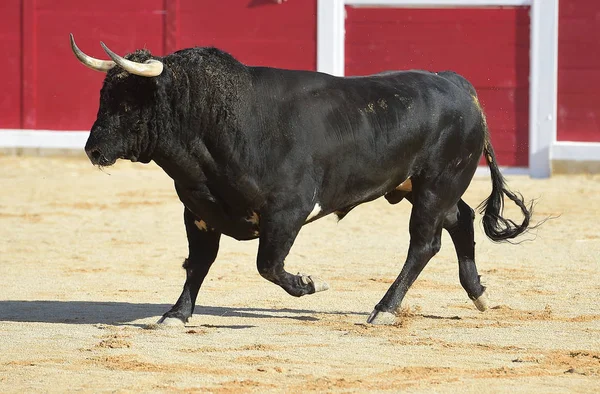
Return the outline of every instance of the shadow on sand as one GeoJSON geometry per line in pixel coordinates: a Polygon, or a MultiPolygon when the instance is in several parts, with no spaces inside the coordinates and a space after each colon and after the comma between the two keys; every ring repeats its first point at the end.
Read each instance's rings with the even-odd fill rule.
{"type": "MultiPolygon", "coordinates": [[[[170,309],[171,305],[164,304],[114,302],[76,301],[32,301],[13,300],[9,301],[0,301],[0,321],[54,323],[79,324],[126,324],[134,321],[154,317],[158,319],[165,312],[170,309]]],[[[277,318],[304,321],[316,321],[321,320],[314,314],[338,314],[361,315],[365,313],[349,312],[324,312],[312,310],[283,308],[279,309],[253,308],[206,307],[197,304],[194,316],[211,316],[253,318],[277,318]]]]}

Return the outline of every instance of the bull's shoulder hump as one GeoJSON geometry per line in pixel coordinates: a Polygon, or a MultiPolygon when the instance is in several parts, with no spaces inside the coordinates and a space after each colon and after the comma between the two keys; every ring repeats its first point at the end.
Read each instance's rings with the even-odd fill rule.
{"type": "Polygon", "coordinates": [[[263,80],[271,82],[275,82],[280,81],[285,83],[295,81],[302,82],[319,81],[323,82],[335,79],[336,77],[325,73],[307,70],[286,69],[261,66],[255,66],[251,67],[247,67],[254,81],[261,81],[263,80]]]}

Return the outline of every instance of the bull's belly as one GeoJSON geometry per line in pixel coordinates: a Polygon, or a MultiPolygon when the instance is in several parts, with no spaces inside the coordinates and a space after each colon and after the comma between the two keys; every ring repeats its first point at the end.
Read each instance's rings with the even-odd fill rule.
{"type": "MultiPolygon", "coordinates": [[[[353,190],[358,194],[351,199],[342,199],[339,201],[316,201],[312,209],[308,214],[304,224],[307,224],[322,217],[335,213],[340,219],[346,215],[350,210],[363,203],[370,201],[392,192],[404,195],[412,190],[412,182],[409,177],[400,182],[394,181],[386,182],[383,184],[369,189],[359,190],[353,190]]],[[[201,231],[217,231],[238,240],[252,240],[260,237],[260,213],[255,211],[250,211],[246,216],[224,217],[212,215],[204,215],[196,209],[202,206],[195,204],[186,205],[186,207],[196,215],[195,225],[201,231]]]]}
{"type": "Polygon", "coordinates": [[[201,231],[217,231],[223,234],[238,240],[251,240],[259,237],[259,217],[257,213],[253,211],[252,215],[245,217],[229,218],[227,223],[214,223],[208,222],[203,219],[198,219],[194,222],[197,228],[201,231]]]}
{"type": "Polygon", "coordinates": [[[338,216],[340,220],[348,214],[354,208],[364,203],[386,196],[391,203],[388,196],[392,195],[395,203],[403,199],[408,193],[412,191],[412,179],[409,177],[399,182],[395,180],[384,182],[380,184],[370,185],[372,187],[355,188],[350,192],[345,193],[345,197],[333,199],[329,201],[317,201],[312,211],[308,216],[305,224],[313,221],[333,213],[338,216]]]}
{"type": "Polygon", "coordinates": [[[345,193],[337,193],[336,198],[331,199],[333,206],[331,207],[334,211],[346,209],[348,207],[353,207],[376,199],[394,191],[408,192],[412,191],[412,181],[410,176],[402,175],[402,176],[384,180],[378,182],[371,180],[358,181],[353,185],[345,185],[344,189],[345,193]]]}

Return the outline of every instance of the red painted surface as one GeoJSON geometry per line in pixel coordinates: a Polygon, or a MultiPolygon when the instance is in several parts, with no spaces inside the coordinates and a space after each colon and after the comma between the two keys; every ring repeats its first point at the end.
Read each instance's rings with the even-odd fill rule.
{"type": "Polygon", "coordinates": [[[98,108],[99,92],[104,74],[87,69],[76,60],[71,51],[68,38],[69,33],[73,33],[80,48],[89,55],[103,59],[109,59],[99,45],[101,40],[115,52],[123,54],[133,49],[146,46],[159,54],[163,53],[164,0],[139,0],[135,1],[105,0],[101,2],[88,2],[83,10],[78,1],[28,0],[36,4],[32,10],[35,27],[31,29],[35,44],[31,53],[25,53],[33,62],[35,83],[30,86],[35,102],[25,108],[28,112],[26,128],[69,130],[88,130],[91,126],[98,108]]]}
{"type": "Polygon", "coordinates": [[[84,68],[74,57],[69,46],[68,35],[72,32],[80,48],[89,55],[104,59],[108,58],[99,45],[102,40],[115,52],[123,54],[145,46],[158,56],[184,47],[213,45],[229,51],[242,61],[251,64],[310,69],[316,69],[316,0],[290,1],[280,5],[267,0],[202,0],[107,0],[83,3],[79,0],[2,0],[0,7],[0,48],[13,56],[0,65],[3,93],[0,97],[0,128],[52,129],[57,130],[89,130],[95,118],[104,74],[84,68]]]}
{"type": "Polygon", "coordinates": [[[22,67],[22,57],[20,56],[21,44],[21,0],[4,0],[0,5],[0,52],[4,55],[0,65],[0,84],[2,91],[0,95],[0,127],[15,128],[19,128],[21,123],[21,104],[22,100],[21,91],[22,67]]]}
{"type": "MultiPolygon", "coordinates": [[[[81,0],[1,0],[0,5],[0,47],[7,56],[0,64],[0,128],[32,128],[74,130],[88,130],[95,116],[103,75],[81,67],[73,57],[68,46],[68,33],[73,31],[80,47],[93,56],[106,58],[98,43],[101,39],[120,54],[145,46],[159,55],[192,45],[214,45],[229,51],[242,61],[251,64],[304,69],[316,69],[316,0],[292,0],[278,6],[269,0],[107,0],[82,4],[81,0]]],[[[347,74],[365,74],[387,69],[419,68],[430,69],[453,69],[468,77],[476,86],[487,114],[495,146],[503,164],[526,165],[527,155],[529,18],[527,9],[389,9],[347,8],[347,74]]],[[[558,140],[600,141],[600,106],[597,99],[600,85],[600,4],[597,0],[560,1],[559,30],[558,140]]]]}
{"type": "Polygon", "coordinates": [[[494,147],[500,164],[510,166],[527,166],[528,162],[529,60],[529,9],[524,7],[508,8],[444,9],[388,8],[359,8],[347,7],[346,32],[346,75],[364,75],[386,70],[423,69],[432,71],[451,70],[458,72],[471,81],[477,90],[481,104],[485,109],[494,147]]]}
{"type": "Polygon", "coordinates": [[[215,46],[227,51],[243,63],[251,65],[265,65],[282,68],[316,70],[316,0],[292,0],[279,5],[270,0],[202,0],[179,0],[181,4],[180,15],[180,43],[181,47],[202,46],[215,46]]]}
{"type": "Polygon", "coordinates": [[[164,53],[166,54],[171,53],[181,48],[180,41],[181,30],[180,29],[181,1],[179,0],[165,0],[165,30],[164,53]]]}
{"type": "Polygon", "coordinates": [[[558,90],[558,111],[557,140],[564,141],[600,142],[600,12],[600,3],[596,0],[570,0],[559,2],[558,90]]]}

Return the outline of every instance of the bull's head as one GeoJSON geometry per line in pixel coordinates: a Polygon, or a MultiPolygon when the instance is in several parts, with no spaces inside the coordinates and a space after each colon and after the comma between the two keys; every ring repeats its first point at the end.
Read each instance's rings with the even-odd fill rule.
{"type": "Polygon", "coordinates": [[[90,135],[85,146],[85,150],[89,158],[94,165],[107,166],[114,164],[117,159],[121,158],[145,162],[150,161],[152,138],[149,134],[150,123],[154,117],[158,79],[163,70],[163,62],[153,59],[148,51],[140,50],[128,55],[124,58],[116,54],[101,43],[104,50],[112,60],[101,60],[93,58],[85,54],[77,47],[71,33],[70,37],[72,50],[79,61],[91,69],[107,73],[101,92],[100,103],[97,118],[92,127],[90,135]]]}

